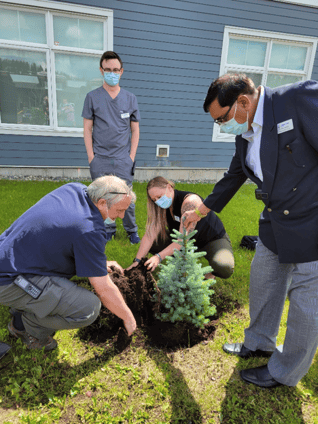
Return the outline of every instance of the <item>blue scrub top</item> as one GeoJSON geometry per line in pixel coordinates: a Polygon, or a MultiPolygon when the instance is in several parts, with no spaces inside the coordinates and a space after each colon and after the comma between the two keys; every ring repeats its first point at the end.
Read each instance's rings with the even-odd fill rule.
{"type": "Polygon", "coordinates": [[[109,158],[124,159],[129,155],[131,146],[130,139],[131,130],[130,125],[131,121],[136,122],[140,121],[140,115],[136,96],[125,89],[121,88],[117,96],[113,99],[102,86],[88,93],[85,99],[83,108],[82,117],[88,119],[93,120],[93,148],[94,154],[105,156],[109,158]]]}

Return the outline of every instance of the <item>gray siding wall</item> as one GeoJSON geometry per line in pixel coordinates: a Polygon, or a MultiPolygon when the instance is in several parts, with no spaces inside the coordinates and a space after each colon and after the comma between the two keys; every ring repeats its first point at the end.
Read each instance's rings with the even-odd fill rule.
{"type": "MultiPolygon", "coordinates": [[[[71,0],[70,3],[109,8],[114,10],[114,49],[123,59],[125,71],[121,81],[121,86],[137,95],[142,118],[140,143],[137,155],[137,166],[153,166],[208,167],[215,168],[228,166],[234,151],[234,143],[212,143],[212,122],[210,116],[204,113],[202,106],[207,90],[212,80],[219,75],[224,26],[228,25],[248,28],[318,37],[318,9],[267,0],[164,0],[157,1],[142,0],[71,0]],[[170,144],[170,158],[163,160],[156,157],[156,144],[170,144]]],[[[83,138],[4,135],[0,135],[0,165],[79,166],[87,165],[87,161],[83,138]]],[[[318,57],[316,56],[312,78],[318,80],[318,57]]]]}

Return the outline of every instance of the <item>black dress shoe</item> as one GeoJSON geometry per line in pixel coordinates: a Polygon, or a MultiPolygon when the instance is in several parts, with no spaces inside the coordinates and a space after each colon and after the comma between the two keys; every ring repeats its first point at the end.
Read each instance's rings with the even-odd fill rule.
{"type": "Polygon", "coordinates": [[[243,343],[234,343],[232,344],[224,344],[223,346],[223,350],[227,353],[231,354],[236,355],[244,359],[247,359],[253,357],[269,357],[271,356],[273,352],[259,350],[253,351],[245,347],[243,343]]]}
{"type": "Polygon", "coordinates": [[[258,367],[244,370],[240,371],[240,375],[243,380],[249,383],[251,383],[264,388],[272,388],[283,385],[280,383],[274,379],[273,379],[268,370],[268,369],[267,365],[266,365],[258,367]]]}

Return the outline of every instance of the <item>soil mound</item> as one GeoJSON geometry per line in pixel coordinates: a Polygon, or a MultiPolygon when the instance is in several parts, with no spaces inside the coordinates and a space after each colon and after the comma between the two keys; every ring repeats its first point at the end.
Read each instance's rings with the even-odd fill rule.
{"type": "MultiPolygon", "coordinates": [[[[128,271],[122,275],[114,268],[111,276],[112,280],[117,286],[121,292],[127,304],[132,311],[136,320],[138,326],[146,336],[150,344],[156,346],[173,348],[181,346],[191,347],[196,344],[213,338],[215,331],[215,325],[217,321],[217,315],[211,317],[211,321],[202,329],[194,326],[193,324],[184,322],[173,323],[159,321],[155,316],[162,306],[160,303],[160,297],[158,302],[153,302],[153,297],[157,284],[152,274],[144,265],[145,259],[138,266],[128,271]]],[[[117,317],[106,308],[102,306],[101,313],[95,322],[91,325],[81,330],[81,338],[88,339],[96,343],[103,343],[110,339],[116,343],[120,350],[126,345],[128,345],[130,340],[123,326],[122,320],[117,317]]]]}

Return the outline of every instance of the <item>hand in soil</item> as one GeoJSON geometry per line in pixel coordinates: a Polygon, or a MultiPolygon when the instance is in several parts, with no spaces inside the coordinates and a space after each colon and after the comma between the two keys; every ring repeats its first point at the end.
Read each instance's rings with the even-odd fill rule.
{"type": "Polygon", "coordinates": [[[128,334],[128,336],[132,336],[130,335],[135,331],[137,326],[136,324],[136,320],[135,321],[134,317],[133,317],[128,320],[126,320],[124,321],[124,325],[128,334]]]}
{"type": "Polygon", "coordinates": [[[160,260],[158,256],[155,255],[153,256],[145,262],[145,265],[149,271],[154,271],[159,264],[160,262],[160,260]]]}
{"type": "MultiPolygon", "coordinates": [[[[141,263],[134,267],[123,276],[119,273],[113,272],[111,279],[118,287],[138,324],[138,328],[142,329],[141,333],[137,330],[134,335],[138,338],[142,333],[146,334],[145,345],[149,346],[149,342],[154,346],[177,349],[181,346],[186,347],[191,347],[203,341],[213,339],[215,332],[215,325],[219,317],[214,315],[212,320],[202,328],[196,327],[192,324],[183,322],[174,323],[161,321],[155,318],[161,303],[153,302],[154,287],[156,286],[156,282],[154,278],[144,265],[146,260],[144,257],[141,263]]],[[[104,343],[114,339],[115,346],[117,350],[122,351],[128,346],[132,339],[127,333],[133,334],[136,329],[135,322],[131,330],[122,326],[123,321],[115,315],[110,312],[106,307],[102,306],[101,311],[101,316],[91,325],[82,329],[81,334],[81,338],[92,341],[96,343],[104,343]]],[[[219,299],[218,303],[223,305],[222,314],[230,309],[224,305],[233,305],[232,299],[219,299]]],[[[240,307],[236,303],[235,308],[240,307]]]]}
{"type": "Polygon", "coordinates": [[[133,268],[137,267],[138,266],[138,262],[133,262],[133,264],[132,264],[127,268],[125,269],[128,271],[132,269],[133,268]]]}
{"type": "Polygon", "coordinates": [[[107,269],[108,273],[111,273],[115,270],[111,268],[116,268],[117,271],[121,273],[120,274],[124,275],[124,269],[115,261],[107,261],[107,269]]]}

